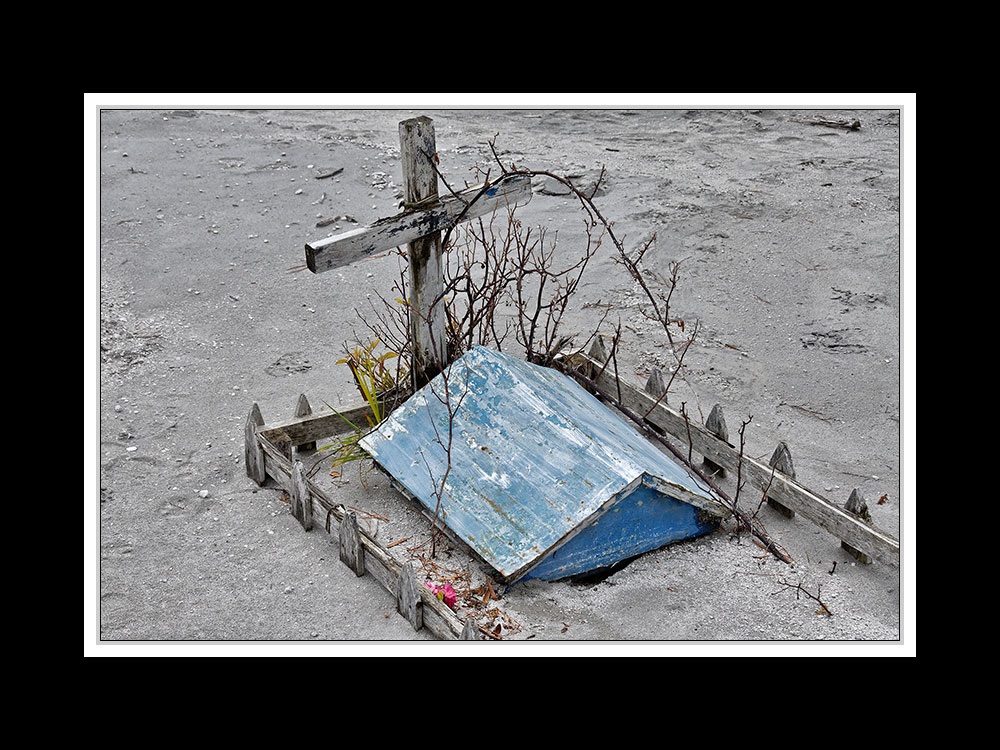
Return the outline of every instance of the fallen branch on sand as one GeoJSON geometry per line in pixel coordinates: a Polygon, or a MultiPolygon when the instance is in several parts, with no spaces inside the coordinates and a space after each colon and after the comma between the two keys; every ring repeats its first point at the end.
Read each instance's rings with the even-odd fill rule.
{"type": "Polygon", "coordinates": [[[827,127],[851,130],[856,131],[860,129],[861,125],[860,121],[856,119],[852,120],[830,120],[818,118],[808,121],[793,119],[789,121],[802,124],[823,126],[827,127]]]}
{"type": "Polygon", "coordinates": [[[817,611],[817,614],[824,614],[827,616],[832,616],[832,613],[824,602],[819,598],[820,588],[817,588],[817,594],[814,595],[804,588],[801,583],[793,584],[787,582],[779,578],[777,583],[788,588],[796,589],[796,598],[799,591],[818,603],[822,609],[817,611]]]}

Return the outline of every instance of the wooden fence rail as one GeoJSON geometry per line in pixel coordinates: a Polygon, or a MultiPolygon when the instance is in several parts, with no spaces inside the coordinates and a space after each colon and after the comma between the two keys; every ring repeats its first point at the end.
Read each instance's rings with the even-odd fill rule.
{"type": "MultiPolygon", "coordinates": [[[[357,525],[352,513],[311,480],[305,477],[302,462],[293,462],[291,447],[345,432],[349,425],[337,414],[306,415],[265,426],[256,402],[247,417],[245,450],[247,474],[262,486],[269,477],[287,491],[291,499],[290,510],[307,531],[319,525],[338,541],[341,561],[359,576],[369,574],[396,598],[398,612],[407,618],[415,628],[425,627],[441,640],[482,640],[471,618],[464,622],[443,602],[418,580],[408,580],[415,574],[411,565],[404,565],[394,559],[387,549],[357,525]]],[[[368,407],[358,406],[340,413],[345,416],[352,416],[367,424],[363,417],[368,407]]]]}
{"type": "MultiPolygon", "coordinates": [[[[397,599],[397,611],[417,629],[427,627],[438,639],[482,640],[471,618],[465,622],[416,579],[412,566],[395,560],[387,549],[356,524],[353,514],[305,475],[303,464],[297,460],[298,448],[347,431],[353,425],[368,425],[369,405],[357,405],[338,412],[311,414],[306,400],[300,395],[295,417],[265,425],[257,403],[252,405],[245,427],[245,462],[247,474],[262,486],[269,477],[289,493],[291,511],[307,532],[319,524],[338,541],[341,560],[359,576],[369,574],[397,599]]],[[[855,491],[843,509],[783,472],[792,466],[786,445],[768,465],[741,453],[728,443],[720,408],[715,408],[709,426],[699,425],[666,405],[656,392],[662,393],[662,378],[655,371],[643,391],[618,380],[604,367],[599,349],[587,354],[577,350],[560,355],[560,365],[585,372],[604,396],[645,417],[647,424],[679,441],[704,458],[706,465],[734,473],[739,470],[740,476],[781,506],[780,512],[797,513],[841,540],[843,548],[863,562],[874,560],[899,566],[899,541],[870,524],[861,495],[855,491]]]]}
{"type": "Polygon", "coordinates": [[[603,394],[621,403],[633,412],[643,415],[649,424],[666,432],[687,446],[690,434],[690,448],[712,464],[734,473],[742,460],[741,475],[762,492],[766,489],[768,498],[788,510],[795,512],[839,538],[849,548],[887,564],[899,566],[899,543],[897,539],[866,522],[859,515],[839,506],[780,471],[778,462],[773,466],[741,454],[734,447],[708,429],[689,420],[653,395],[618,381],[600,359],[580,351],[564,353],[562,359],[569,367],[586,368],[603,394]]]}

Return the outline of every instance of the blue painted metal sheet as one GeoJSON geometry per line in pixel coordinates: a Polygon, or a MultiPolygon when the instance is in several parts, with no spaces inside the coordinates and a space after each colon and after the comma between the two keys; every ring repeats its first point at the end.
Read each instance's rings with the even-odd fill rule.
{"type": "Polygon", "coordinates": [[[643,480],[634,491],[621,493],[599,511],[574,535],[547,555],[523,575],[521,580],[533,579],[554,580],[613,566],[617,563],[673,542],[710,532],[717,527],[717,519],[696,506],[670,497],[662,492],[644,475],[643,480]]]}
{"type": "Polygon", "coordinates": [[[484,347],[475,347],[451,365],[446,381],[453,410],[450,462],[446,447],[450,430],[443,375],[437,377],[398,408],[360,443],[374,460],[462,539],[509,583],[522,577],[559,578],[605,566],[675,540],[706,532],[727,512],[709,487],[654,446],[634,427],[564,374],[484,347]],[[439,498],[437,491],[447,471],[447,480],[439,498]]]}

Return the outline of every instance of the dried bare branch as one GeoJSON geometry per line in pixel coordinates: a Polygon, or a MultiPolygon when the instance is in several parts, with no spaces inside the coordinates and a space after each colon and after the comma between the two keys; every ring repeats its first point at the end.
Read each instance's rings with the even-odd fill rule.
{"type": "MultiPolygon", "coordinates": [[[[820,599],[821,587],[817,585],[817,593],[814,595],[802,586],[801,582],[792,584],[782,579],[778,579],[777,583],[788,588],[796,591],[796,598],[798,598],[800,593],[815,601],[820,605],[821,609],[817,611],[817,614],[823,614],[827,616],[832,616],[832,612],[824,602],[820,599]]],[[[781,592],[780,590],[771,594],[773,595],[781,592]]]]}

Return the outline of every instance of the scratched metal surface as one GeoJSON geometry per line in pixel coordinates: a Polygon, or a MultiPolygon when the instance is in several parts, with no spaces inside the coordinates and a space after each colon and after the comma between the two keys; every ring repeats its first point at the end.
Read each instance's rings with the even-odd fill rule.
{"type": "MultiPolygon", "coordinates": [[[[653,445],[642,434],[564,374],[484,347],[476,347],[450,366],[448,388],[454,411],[450,467],[446,450],[449,422],[441,374],[397,409],[383,423],[360,441],[363,448],[389,473],[433,513],[438,503],[437,488],[448,470],[437,516],[507,580],[515,580],[598,518],[603,507],[614,504],[641,486],[668,493],[712,510],[719,506],[713,492],[653,445]]],[[[634,514],[633,521],[640,524],[642,514],[634,514]]]]}

